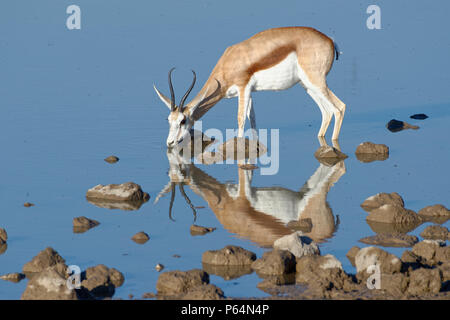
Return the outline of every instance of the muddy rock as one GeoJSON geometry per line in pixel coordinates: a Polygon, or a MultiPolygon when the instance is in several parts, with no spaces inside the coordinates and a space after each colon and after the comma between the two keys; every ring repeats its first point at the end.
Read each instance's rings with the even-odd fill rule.
{"type": "Polygon", "coordinates": [[[67,280],[65,276],[52,267],[42,270],[32,278],[28,282],[27,286],[21,297],[22,300],[78,300],[76,290],[70,289],[67,285],[67,280]]]}
{"type": "Polygon", "coordinates": [[[295,266],[296,260],[294,255],[288,251],[284,250],[272,250],[263,254],[262,258],[258,259],[252,263],[251,267],[260,275],[274,275],[291,273],[295,271],[295,266]]]}
{"type": "Polygon", "coordinates": [[[449,232],[447,228],[443,226],[442,226],[432,225],[434,226],[429,226],[424,229],[420,235],[422,237],[426,239],[445,240],[449,239],[450,240],[449,236],[449,232]]]}
{"type": "Polygon", "coordinates": [[[139,244],[143,244],[147,242],[150,238],[148,234],[142,231],[137,233],[131,238],[131,239],[135,242],[139,244]]]}
{"type": "Polygon", "coordinates": [[[8,238],[6,230],[2,228],[0,228],[0,244],[2,244],[6,243],[8,238]]]}
{"type": "Polygon", "coordinates": [[[358,253],[360,249],[358,246],[354,246],[347,252],[346,256],[352,265],[353,266],[355,267],[355,258],[357,253],[358,253]]]}
{"type": "Polygon", "coordinates": [[[7,281],[13,282],[15,283],[19,282],[26,277],[25,276],[25,275],[21,273],[11,273],[3,275],[2,276],[1,274],[0,279],[7,281]]]}
{"type": "Polygon", "coordinates": [[[439,263],[445,263],[450,262],[450,247],[448,246],[442,246],[438,248],[437,249],[435,255],[435,261],[437,261],[439,263]]]}
{"type": "Polygon", "coordinates": [[[84,293],[94,297],[112,297],[115,291],[115,287],[120,287],[124,281],[124,277],[121,272],[114,268],[109,268],[102,264],[96,266],[87,268],[82,276],[82,280],[81,285],[84,293]]]}
{"type": "Polygon", "coordinates": [[[247,265],[251,265],[254,260],[256,260],[256,254],[237,246],[230,245],[220,250],[216,250],[208,251],[204,252],[202,256],[202,263],[214,265],[232,265],[236,266],[247,265]]]}
{"type": "Polygon", "coordinates": [[[407,290],[409,281],[408,277],[404,274],[400,273],[390,274],[384,274],[382,273],[379,278],[380,282],[380,289],[387,291],[390,294],[394,296],[398,297],[402,296],[405,292],[407,290]]]}
{"type": "MultiPolygon", "coordinates": [[[[450,261],[446,261],[448,262],[443,263],[440,265],[438,267],[441,272],[442,276],[442,281],[445,282],[449,282],[450,280],[450,261]]],[[[450,285],[450,283],[447,283],[447,285],[450,285]]]]}
{"type": "Polygon", "coordinates": [[[108,157],[103,160],[105,161],[112,164],[113,163],[115,163],[119,161],[119,158],[113,155],[112,155],[108,157]]]}
{"type": "Polygon", "coordinates": [[[34,204],[29,202],[25,202],[27,203],[24,203],[24,207],[31,207],[36,205],[34,204]]]}
{"type": "Polygon", "coordinates": [[[319,147],[314,154],[315,158],[320,162],[326,165],[330,166],[334,165],[340,161],[349,157],[337,149],[333,147],[326,145],[323,146],[319,147]]]}
{"type": "Polygon", "coordinates": [[[411,295],[436,294],[441,290],[442,282],[442,276],[441,271],[437,268],[431,269],[421,268],[410,272],[409,277],[409,284],[408,288],[407,293],[411,295]]]}
{"type": "Polygon", "coordinates": [[[437,223],[443,223],[450,219],[450,210],[449,210],[444,206],[440,204],[429,206],[428,206],[420,210],[419,210],[418,214],[427,221],[433,221],[437,223]]]}
{"type": "Polygon", "coordinates": [[[381,207],[382,206],[386,204],[390,204],[395,205],[402,207],[404,207],[404,202],[402,198],[398,193],[394,192],[389,194],[387,193],[379,193],[366,199],[361,205],[361,206],[365,211],[370,212],[381,207]]]}
{"type": "Polygon", "coordinates": [[[295,272],[291,272],[293,273],[285,274],[273,275],[269,276],[265,275],[262,281],[257,284],[257,288],[265,292],[275,296],[280,294],[287,285],[295,284],[295,272]]]}
{"type": "Polygon", "coordinates": [[[296,271],[296,283],[306,284],[310,287],[324,291],[333,289],[344,290],[352,290],[355,284],[353,282],[350,276],[343,271],[341,263],[333,256],[329,254],[323,256],[305,256],[297,260],[296,271]]]}
{"type": "Polygon", "coordinates": [[[40,272],[50,267],[55,267],[59,264],[58,268],[65,271],[67,267],[63,258],[51,247],[48,247],[37,254],[32,260],[27,263],[23,266],[22,272],[26,274],[31,274],[40,272]]]}
{"type": "Polygon", "coordinates": [[[272,248],[282,250],[287,250],[291,252],[296,258],[300,258],[303,256],[316,255],[320,255],[320,251],[317,245],[313,240],[308,237],[304,236],[300,230],[289,235],[284,236],[278,239],[274,243],[272,248]]]}
{"type": "Polygon", "coordinates": [[[384,233],[373,236],[366,237],[359,240],[360,242],[371,245],[377,245],[387,247],[411,247],[418,242],[418,238],[416,236],[403,234],[400,233],[396,234],[382,234],[384,233]]]}
{"type": "Polygon", "coordinates": [[[436,254],[438,250],[441,246],[441,242],[434,240],[424,240],[414,245],[412,249],[412,253],[419,257],[426,263],[432,265],[436,263],[436,254]]]}
{"type": "Polygon", "coordinates": [[[213,227],[206,227],[195,225],[191,225],[190,230],[191,235],[195,236],[198,235],[204,235],[208,233],[212,232],[217,229],[213,227]]]}
{"type": "Polygon", "coordinates": [[[379,248],[370,246],[372,247],[366,247],[362,249],[356,254],[355,259],[355,264],[357,271],[357,278],[365,280],[374,272],[372,271],[368,272],[368,268],[374,268],[371,266],[378,266],[381,274],[390,274],[399,273],[402,268],[402,262],[399,258],[394,255],[387,252],[379,248]]]}
{"type": "Polygon", "coordinates": [[[411,251],[409,250],[405,250],[402,255],[401,260],[403,263],[414,264],[420,263],[421,259],[421,257],[415,254],[411,251]]]}
{"type": "Polygon", "coordinates": [[[312,222],[311,218],[306,218],[304,219],[297,220],[293,221],[290,221],[287,225],[287,227],[294,230],[298,230],[306,233],[311,232],[312,228],[312,222]]]}
{"type": "Polygon", "coordinates": [[[201,270],[197,269],[193,269],[185,272],[181,271],[169,271],[162,273],[159,277],[157,281],[156,288],[159,295],[167,296],[172,296],[186,293],[196,287],[204,285],[209,284],[209,275],[205,272],[201,270]]]}
{"type": "Polygon", "coordinates": [[[140,186],[132,182],[128,182],[126,183],[120,184],[98,185],[92,188],[87,191],[86,196],[89,199],[100,199],[114,201],[147,201],[150,197],[147,193],[143,192],[140,186]]]}
{"type": "Polygon", "coordinates": [[[412,125],[403,121],[393,119],[391,120],[390,120],[386,126],[389,131],[394,132],[398,132],[407,129],[412,129],[416,130],[420,128],[417,126],[412,125]]]}
{"type": "Polygon", "coordinates": [[[389,149],[386,145],[382,144],[375,144],[371,142],[362,142],[357,148],[355,152],[357,159],[362,162],[368,163],[374,161],[381,161],[386,160],[389,156],[389,149]]]}
{"type": "Polygon", "coordinates": [[[209,274],[211,274],[219,276],[225,280],[229,280],[239,278],[244,275],[251,274],[253,271],[250,264],[248,265],[215,265],[204,263],[202,263],[202,269],[209,274]]]}
{"type": "Polygon", "coordinates": [[[90,219],[84,216],[80,216],[73,219],[73,232],[76,233],[83,233],[90,229],[99,225],[100,224],[97,220],[90,219]]]}
{"type": "Polygon", "coordinates": [[[376,209],[372,210],[366,218],[366,220],[371,221],[382,223],[387,223],[403,225],[408,226],[412,226],[416,227],[422,223],[421,217],[417,215],[414,211],[395,205],[390,204],[386,204],[376,209]]]}
{"type": "Polygon", "coordinates": [[[224,294],[222,290],[216,286],[211,284],[203,284],[198,286],[197,286],[188,291],[187,292],[187,293],[180,297],[180,299],[185,300],[218,300],[223,299],[225,298],[224,294]]]}
{"type": "Polygon", "coordinates": [[[374,232],[380,234],[405,234],[410,232],[416,229],[418,225],[414,223],[406,224],[387,223],[369,220],[366,220],[367,223],[372,230],[374,232]]]}

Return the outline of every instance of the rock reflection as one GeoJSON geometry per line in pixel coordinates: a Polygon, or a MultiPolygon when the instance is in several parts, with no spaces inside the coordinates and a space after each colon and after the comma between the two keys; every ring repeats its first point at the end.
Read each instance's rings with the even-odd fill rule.
{"type": "Polygon", "coordinates": [[[187,186],[194,192],[204,199],[224,228],[240,237],[247,238],[263,247],[272,247],[274,241],[283,236],[291,234],[294,230],[287,225],[293,225],[292,221],[310,220],[312,224],[311,230],[304,234],[317,242],[321,242],[333,236],[338,224],[326,199],[330,189],[341,177],[346,171],[344,161],[339,161],[333,165],[320,163],[314,173],[298,191],[276,186],[272,187],[252,187],[252,180],[253,172],[237,167],[238,175],[238,184],[223,183],[198,168],[175,152],[168,150],[167,154],[170,166],[169,173],[170,181],[154,201],[157,202],[164,193],[172,192],[169,210],[170,218],[173,205],[175,186],[179,186],[188,204],[196,215],[195,209],[182,187],[187,186]]]}

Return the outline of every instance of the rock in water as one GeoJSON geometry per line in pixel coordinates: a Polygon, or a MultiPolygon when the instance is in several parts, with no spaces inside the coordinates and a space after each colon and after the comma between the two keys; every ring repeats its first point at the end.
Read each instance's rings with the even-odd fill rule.
{"type": "Polygon", "coordinates": [[[66,269],[65,261],[52,247],[47,247],[47,248],[38,253],[32,260],[24,265],[22,270],[24,274],[31,273],[35,273],[43,271],[49,267],[53,267],[59,264],[62,265],[62,269],[66,269]]]}
{"type": "Polygon", "coordinates": [[[426,239],[443,240],[445,240],[444,241],[448,239],[450,240],[449,232],[447,228],[443,226],[442,226],[432,225],[434,226],[429,226],[424,229],[420,236],[426,239]]]}
{"type": "Polygon", "coordinates": [[[167,295],[169,296],[173,295],[184,294],[191,290],[195,287],[204,285],[209,284],[209,275],[205,272],[201,270],[197,269],[193,269],[185,272],[181,271],[170,271],[162,273],[159,277],[157,281],[156,288],[159,295],[167,295]]]}
{"type": "Polygon", "coordinates": [[[381,207],[382,206],[386,204],[390,204],[395,205],[402,207],[404,207],[404,202],[402,198],[398,193],[394,192],[389,194],[387,193],[379,193],[366,199],[361,205],[361,206],[365,211],[370,212],[381,207]]]}
{"type": "Polygon", "coordinates": [[[266,275],[270,275],[287,274],[295,271],[295,267],[296,259],[294,255],[288,251],[284,250],[272,250],[274,251],[265,252],[262,258],[257,260],[252,263],[251,267],[259,274],[266,275]]]}
{"type": "Polygon", "coordinates": [[[70,289],[67,285],[67,279],[63,275],[53,268],[50,267],[42,271],[34,276],[28,283],[26,288],[21,297],[22,300],[78,300],[76,290],[70,289]]]}
{"type": "Polygon", "coordinates": [[[73,219],[73,232],[76,233],[83,233],[90,229],[99,225],[100,224],[98,221],[82,216],[81,217],[77,217],[73,219]]]}
{"type": "Polygon", "coordinates": [[[375,144],[371,142],[362,142],[357,148],[355,152],[357,159],[362,162],[368,163],[376,160],[381,161],[386,160],[389,156],[389,149],[386,145],[382,144],[375,144]]]}
{"type": "Polygon", "coordinates": [[[218,250],[205,251],[202,256],[202,263],[216,265],[231,265],[235,266],[250,265],[256,258],[256,254],[252,252],[237,246],[229,245],[222,249],[218,250]]]}
{"type": "Polygon", "coordinates": [[[298,258],[300,258],[303,256],[316,255],[320,255],[320,251],[317,245],[313,240],[308,237],[303,235],[303,234],[300,230],[289,235],[284,236],[276,240],[273,245],[274,249],[284,250],[288,250],[298,258]]]}
{"type": "Polygon", "coordinates": [[[195,236],[198,235],[204,235],[208,233],[212,232],[217,229],[213,227],[206,227],[195,225],[191,225],[190,230],[191,235],[195,236]]]}
{"type": "Polygon", "coordinates": [[[389,131],[394,132],[398,132],[407,129],[412,129],[416,130],[420,128],[417,126],[412,125],[405,122],[393,119],[391,120],[390,120],[386,126],[389,131]]]}
{"type": "Polygon", "coordinates": [[[141,187],[139,185],[132,182],[129,182],[121,184],[98,185],[92,188],[87,191],[86,196],[88,198],[108,200],[115,201],[147,201],[150,197],[147,193],[142,191],[141,187]]]}
{"type": "Polygon", "coordinates": [[[415,114],[410,116],[410,118],[418,120],[423,120],[428,118],[429,117],[425,114],[421,113],[422,114],[415,114]]]}
{"type": "Polygon", "coordinates": [[[112,164],[113,163],[115,163],[119,161],[119,158],[113,155],[112,155],[108,157],[103,160],[105,161],[112,164]]]}
{"type": "Polygon", "coordinates": [[[147,233],[146,233],[142,231],[140,232],[139,232],[132,237],[132,240],[137,243],[142,244],[146,243],[150,238],[147,233]]]}
{"type": "Polygon", "coordinates": [[[314,154],[314,155],[319,162],[328,166],[332,166],[344,159],[348,158],[349,157],[337,149],[333,147],[326,145],[319,147],[314,154]]]}

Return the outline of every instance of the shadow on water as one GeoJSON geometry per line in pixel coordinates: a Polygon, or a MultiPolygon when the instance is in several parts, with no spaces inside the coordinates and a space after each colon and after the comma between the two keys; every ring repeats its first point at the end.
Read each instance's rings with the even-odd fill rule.
{"type": "Polygon", "coordinates": [[[199,168],[174,150],[167,150],[167,156],[169,163],[169,176],[170,180],[157,197],[155,203],[166,193],[171,192],[171,198],[169,208],[169,216],[172,220],[172,209],[176,191],[175,187],[179,186],[180,191],[196,218],[196,210],[186,193],[184,187],[188,187],[207,202],[208,206],[225,229],[241,238],[249,239],[261,247],[272,247],[274,241],[283,236],[288,235],[295,231],[294,223],[304,220],[309,220],[312,226],[305,235],[317,242],[322,242],[332,237],[337,229],[339,219],[334,218],[332,210],[327,201],[327,196],[330,189],[346,172],[344,161],[339,161],[332,165],[320,163],[309,179],[297,191],[278,186],[266,187],[258,187],[252,186],[254,171],[237,166],[238,183],[223,183],[199,168]]]}

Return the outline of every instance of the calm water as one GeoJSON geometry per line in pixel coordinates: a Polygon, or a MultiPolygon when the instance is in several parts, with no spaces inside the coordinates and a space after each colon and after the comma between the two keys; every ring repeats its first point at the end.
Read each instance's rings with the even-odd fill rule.
{"type": "MultiPolygon", "coordinates": [[[[258,128],[280,128],[280,169],[276,175],[260,175],[260,170],[255,171],[251,186],[261,191],[271,187],[295,193],[299,192],[307,181],[318,181],[322,187],[312,209],[305,206],[304,214],[329,223],[313,237],[319,239],[322,254],[331,253],[339,259],[347,272],[355,272],[344,254],[363,237],[375,234],[365,221],[366,214],[359,206],[367,197],[380,192],[398,192],[405,199],[406,207],[417,211],[425,206],[440,203],[449,208],[450,181],[444,168],[450,157],[448,122],[450,118],[449,63],[450,41],[446,34],[445,15],[450,6],[447,2],[419,3],[378,1],[382,11],[382,30],[367,30],[366,25],[368,1],[304,3],[286,1],[281,5],[266,1],[240,3],[241,11],[236,12],[237,2],[134,1],[132,6],[122,1],[79,1],[82,12],[82,30],[68,31],[65,26],[67,2],[57,1],[3,1],[0,12],[0,144],[1,148],[0,225],[8,231],[8,248],[0,257],[0,274],[21,271],[23,265],[45,247],[52,246],[71,264],[79,265],[83,269],[100,263],[122,270],[126,280],[114,296],[126,298],[130,293],[138,297],[145,292],[154,291],[158,274],[153,267],[159,262],[168,270],[201,268],[201,255],[206,250],[219,249],[229,244],[239,245],[261,256],[268,240],[285,230],[256,223],[254,228],[240,228],[241,223],[253,221],[246,212],[235,216],[234,224],[218,209],[207,204],[214,198],[198,186],[202,183],[223,191],[240,182],[237,165],[198,165],[191,169],[193,185],[184,187],[193,205],[206,207],[198,210],[196,224],[218,229],[204,236],[191,236],[189,229],[193,221],[192,211],[178,190],[173,209],[174,222],[168,218],[169,196],[163,197],[156,205],[152,202],[170,179],[165,144],[167,133],[167,111],[153,91],[153,82],[167,94],[167,71],[175,65],[174,84],[179,97],[191,81],[189,68],[196,70],[199,82],[206,80],[215,63],[226,47],[271,26],[308,25],[317,28],[335,39],[343,53],[328,77],[329,86],[348,106],[340,138],[341,148],[349,157],[341,168],[325,168],[312,156],[319,145],[316,137],[320,124],[320,111],[300,86],[278,93],[260,93],[253,95],[258,128]],[[86,190],[97,184],[136,182],[152,197],[137,211],[111,210],[94,206],[85,200],[86,190]],[[389,160],[360,163],[353,153],[363,140],[387,144],[390,148],[389,160]],[[72,232],[72,218],[84,216],[101,221],[101,225],[80,235],[72,232]],[[419,125],[421,129],[390,133],[384,125],[393,118],[419,125]],[[147,231],[151,239],[143,246],[129,239],[138,231],[147,231]],[[121,160],[112,166],[102,160],[113,153],[121,160]],[[408,119],[413,113],[425,113],[430,117],[423,121],[408,119]],[[23,208],[26,201],[36,203],[35,207],[23,208]],[[337,227],[332,224],[338,215],[340,222],[337,227]]],[[[222,288],[227,296],[266,296],[255,286],[260,280],[255,273],[228,281],[211,275],[211,282],[222,288]]],[[[223,100],[203,118],[203,128],[236,128],[237,100],[223,100]]],[[[17,284],[0,281],[0,299],[18,299],[25,288],[26,280],[17,284]]],[[[417,236],[429,223],[425,223],[410,233],[417,236]]],[[[400,256],[404,249],[387,249],[400,256]]]]}

